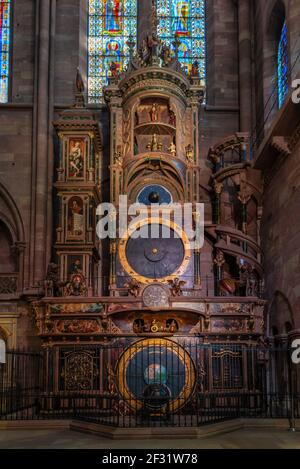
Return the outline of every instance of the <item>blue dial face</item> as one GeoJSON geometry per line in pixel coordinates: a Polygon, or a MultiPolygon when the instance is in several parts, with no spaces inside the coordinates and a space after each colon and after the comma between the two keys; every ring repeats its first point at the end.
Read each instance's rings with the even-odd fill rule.
{"type": "Polygon", "coordinates": [[[147,186],[139,193],[138,198],[138,203],[146,205],[157,204],[159,205],[164,204],[171,204],[172,202],[172,197],[170,193],[167,189],[160,185],[150,185],[148,186],[147,186]]]}
{"type": "Polygon", "coordinates": [[[162,279],[171,275],[179,269],[184,260],[185,251],[183,242],[173,230],[169,228],[168,233],[164,233],[164,226],[153,223],[144,227],[145,233],[151,234],[151,231],[158,234],[154,239],[150,237],[146,238],[132,237],[127,241],[126,248],[126,257],[132,269],[140,275],[146,278],[162,279]],[[167,238],[163,237],[168,234],[167,238]]]}

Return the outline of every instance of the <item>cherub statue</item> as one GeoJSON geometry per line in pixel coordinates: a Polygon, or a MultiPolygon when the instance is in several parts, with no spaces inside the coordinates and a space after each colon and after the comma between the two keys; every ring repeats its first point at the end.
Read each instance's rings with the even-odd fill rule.
{"type": "Polygon", "coordinates": [[[136,298],[139,296],[141,288],[141,286],[139,282],[133,278],[129,282],[124,285],[128,290],[129,294],[135,297],[136,298]]]}
{"type": "Polygon", "coordinates": [[[186,283],[185,281],[181,281],[177,276],[174,280],[169,280],[168,282],[171,288],[171,292],[173,297],[178,297],[182,296],[183,292],[182,290],[186,283]]]}

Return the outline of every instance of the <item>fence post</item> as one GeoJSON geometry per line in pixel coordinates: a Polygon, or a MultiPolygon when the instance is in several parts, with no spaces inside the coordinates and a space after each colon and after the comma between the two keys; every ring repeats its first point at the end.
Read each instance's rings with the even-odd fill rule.
{"type": "Polygon", "coordinates": [[[294,396],[293,389],[292,368],[292,361],[290,351],[290,347],[288,343],[287,352],[287,365],[288,373],[288,382],[290,397],[290,413],[289,424],[290,426],[289,431],[292,432],[296,432],[296,425],[294,407],[294,396]]]}

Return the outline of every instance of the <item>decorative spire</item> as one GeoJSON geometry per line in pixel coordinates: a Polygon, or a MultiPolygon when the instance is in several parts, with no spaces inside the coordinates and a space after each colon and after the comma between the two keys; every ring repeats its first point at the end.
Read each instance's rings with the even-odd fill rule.
{"type": "Polygon", "coordinates": [[[135,46],[134,36],[130,35],[128,40],[127,43],[129,51],[129,56],[131,62],[134,56],[135,46]]]}
{"type": "Polygon", "coordinates": [[[157,11],[157,7],[156,0],[152,0],[151,17],[151,27],[152,35],[157,35],[158,19],[157,11]]]}

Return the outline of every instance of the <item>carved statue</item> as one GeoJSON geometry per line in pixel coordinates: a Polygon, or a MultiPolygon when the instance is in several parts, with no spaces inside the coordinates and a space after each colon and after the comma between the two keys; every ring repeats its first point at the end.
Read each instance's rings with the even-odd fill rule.
{"type": "Polygon", "coordinates": [[[172,62],[171,51],[169,47],[165,44],[162,44],[161,48],[161,52],[160,56],[162,63],[163,66],[167,66],[172,62]]]}
{"type": "Polygon", "coordinates": [[[176,146],[174,142],[172,140],[168,148],[168,150],[174,158],[175,156],[176,158],[176,146]]]}
{"type": "Polygon", "coordinates": [[[199,77],[199,63],[197,60],[193,62],[191,72],[191,77],[199,77]]]}
{"type": "Polygon", "coordinates": [[[148,36],[148,40],[147,38],[148,43],[148,47],[150,52],[151,60],[152,62],[152,59],[159,56],[159,49],[161,46],[161,42],[154,32],[152,35],[148,36]]]}
{"type": "Polygon", "coordinates": [[[175,320],[172,320],[169,326],[169,332],[172,333],[176,333],[178,331],[178,327],[177,324],[175,320]]]}
{"type": "Polygon", "coordinates": [[[47,273],[44,285],[45,287],[45,296],[49,297],[53,296],[57,296],[60,294],[60,290],[64,285],[65,287],[65,282],[61,282],[59,278],[59,266],[55,263],[50,263],[48,266],[47,273]]]}
{"type": "Polygon", "coordinates": [[[108,329],[109,323],[108,315],[107,314],[105,310],[101,318],[101,325],[104,331],[106,331],[108,329]]]}
{"type": "Polygon", "coordinates": [[[171,108],[169,111],[169,124],[174,127],[176,127],[176,116],[173,110],[171,108]]]}
{"type": "Polygon", "coordinates": [[[141,47],[139,53],[141,59],[142,65],[148,65],[150,60],[150,55],[151,57],[149,46],[148,48],[148,43],[146,39],[143,39],[141,45],[141,47]]]}
{"type": "Polygon", "coordinates": [[[153,103],[151,108],[150,115],[151,122],[157,122],[158,120],[158,107],[157,103],[153,103]]]}
{"type": "Polygon", "coordinates": [[[75,273],[77,274],[72,275],[70,280],[67,284],[65,288],[65,293],[64,291],[65,296],[85,296],[87,292],[87,289],[85,280],[84,276],[80,273],[75,273]]]}
{"type": "Polygon", "coordinates": [[[161,151],[163,146],[161,142],[159,140],[157,136],[157,134],[154,134],[152,138],[151,142],[149,142],[146,148],[148,149],[146,150],[150,150],[153,152],[161,151]]]}
{"type": "Polygon", "coordinates": [[[188,163],[194,163],[194,153],[192,145],[188,145],[186,148],[186,158],[188,163]]]}
{"type": "Polygon", "coordinates": [[[79,70],[79,68],[77,68],[76,81],[76,89],[77,93],[84,93],[84,83],[81,74],[79,70]]]}
{"type": "Polygon", "coordinates": [[[119,165],[117,166],[122,166],[122,156],[121,147],[118,146],[117,150],[114,155],[114,164],[119,165]]]}
{"type": "Polygon", "coordinates": [[[220,250],[218,250],[216,254],[216,256],[214,260],[214,264],[219,268],[222,268],[225,263],[225,258],[223,252],[220,250]]]}
{"type": "Polygon", "coordinates": [[[258,295],[258,282],[255,273],[252,271],[251,270],[247,279],[246,288],[246,296],[253,297],[257,297],[258,295]]]}
{"type": "Polygon", "coordinates": [[[141,288],[141,286],[139,282],[133,278],[129,282],[125,284],[125,288],[127,288],[130,295],[134,296],[136,298],[139,296],[141,288]]]}
{"type": "Polygon", "coordinates": [[[186,284],[186,282],[184,281],[179,281],[181,280],[177,277],[173,280],[169,280],[168,282],[170,286],[171,292],[173,297],[178,297],[182,296],[183,292],[183,288],[186,284]]]}

